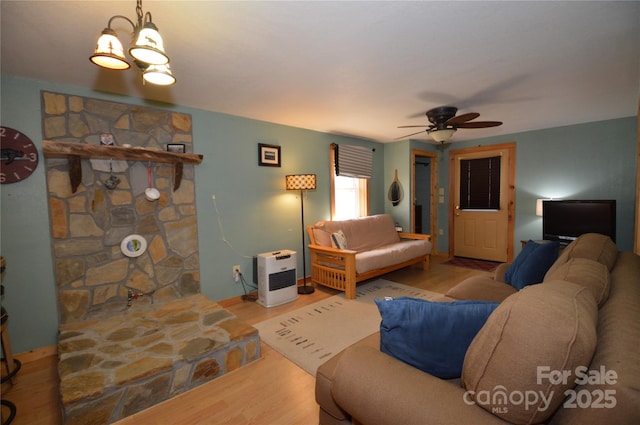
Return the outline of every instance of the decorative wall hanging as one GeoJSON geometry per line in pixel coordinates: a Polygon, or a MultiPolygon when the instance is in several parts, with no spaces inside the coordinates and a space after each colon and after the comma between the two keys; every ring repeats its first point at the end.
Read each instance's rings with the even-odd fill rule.
{"type": "Polygon", "coordinates": [[[185,153],[185,144],[181,144],[172,143],[168,144],[167,145],[167,150],[168,152],[181,153],[185,153]]]}
{"type": "Polygon", "coordinates": [[[142,236],[137,234],[131,234],[123,239],[120,247],[123,254],[128,257],[132,258],[137,257],[141,255],[146,251],[147,247],[147,243],[146,239],[142,236]]]}
{"type": "Polygon", "coordinates": [[[159,190],[153,187],[152,182],[152,170],[150,162],[147,167],[148,186],[145,190],[145,196],[147,200],[152,202],[157,200],[160,198],[160,194],[159,190]]]}
{"type": "Polygon", "coordinates": [[[35,145],[29,137],[15,129],[8,127],[0,126],[0,145],[2,150],[0,164],[0,183],[4,184],[15,183],[23,180],[30,176],[36,169],[39,161],[38,153],[35,145]]]}
{"type": "Polygon", "coordinates": [[[397,206],[403,198],[403,190],[401,185],[398,179],[398,173],[396,168],[394,179],[388,191],[388,198],[392,203],[393,206],[397,206]]]}
{"type": "Polygon", "coordinates": [[[109,176],[103,183],[105,187],[110,190],[114,190],[118,185],[121,181],[121,179],[114,175],[113,172],[112,164],[112,160],[109,160],[110,168],[109,172],[109,176]]]}
{"type": "Polygon", "coordinates": [[[258,146],[259,160],[258,164],[261,166],[281,167],[281,147],[279,146],[259,143],[258,146]]]}

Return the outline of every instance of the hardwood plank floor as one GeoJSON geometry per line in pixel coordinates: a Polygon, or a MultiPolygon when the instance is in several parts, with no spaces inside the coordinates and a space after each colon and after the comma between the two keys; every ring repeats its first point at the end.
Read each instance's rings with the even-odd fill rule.
{"type": "MultiPolygon", "coordinates": [[[[225,424],[232,425],[255,424],[276,424],[281,425],[314,424],[318,422],[318,409],[314,395],[315,378],[267,346],[261,344],[262,359],[160,404],[119,421],[117,425],[162,424],[225,424]]],[[[2,397],[16,404],[17,414],[12,425],[57,425],[61,423],[58,395],[57,357],[52,355],[24,363],[18,375],[18,382],[13,387],[8,383],[2,384],[2,397]]],[[[434,257],[430,269],[425,271],[418,267],[410,267],[385,275],[385,279],[441,293],[470,276],[489,273],[450,266],[442,264],[446,259],[434,257]]],[[[250,325],[335,295],[336,291],[320,287],[313,294],[299,297],[295,302],[267,309],[253,302],[223,303],[227,309],[250,325]]],[[[7,411],[2,408],[2,419],[6,417],[7,411]]]]}

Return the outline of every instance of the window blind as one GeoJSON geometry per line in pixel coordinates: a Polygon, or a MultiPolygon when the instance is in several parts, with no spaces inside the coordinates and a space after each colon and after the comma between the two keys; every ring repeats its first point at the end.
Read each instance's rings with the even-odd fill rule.
{"type": "Polygon", "coordinates": [[[362,178],[367,179],[371,178],[373,157],[372,149],[359,146],[345,145],[339,145],[335,144],[334,149],[336,175],[355,178],[362,178]]]}
{"type": "Polygon", "coordinates": [[[460,209],[483,209],[500,210],[500,176],[501,156],[460,161],[460,209]]]}

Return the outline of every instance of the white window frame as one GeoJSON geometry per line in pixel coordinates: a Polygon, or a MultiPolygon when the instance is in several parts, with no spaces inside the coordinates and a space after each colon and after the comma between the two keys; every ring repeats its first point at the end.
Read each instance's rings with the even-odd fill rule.
{"type": "Polygon", "coordinates": [[[346,177],[344,176],[336,176],[335,167],[335,160],[334,147],[330,147],[330,177],[331,199],[331,220],[342,220],[361,217],[369,215],[368,179],[346,177]],[[354,216],[341,214],[339,207],[335,201],[342,196],[346,196],[351,198],[356,205],[357,212],[354,216]],[[344,182],[350,182],[354,184],[351,187],[347,188],[340,184],[341,179],[344,182]]]}

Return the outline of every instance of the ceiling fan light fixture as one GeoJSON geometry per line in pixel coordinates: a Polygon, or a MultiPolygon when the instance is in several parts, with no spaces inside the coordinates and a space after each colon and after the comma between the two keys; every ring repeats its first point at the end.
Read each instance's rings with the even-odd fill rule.
{"type": "MultiPolygon", "coordinates": [[[[458,128],[486,128],[499,126],[503,124],[501,121],[473,121],[481,115],[476,112],[470,112],[455,116],[459,108],[452,106],[443,106],[430,109],[425,113],[431,125],[413,125],[401,126],[398,128],[423,127],[429,127],[426,131],[433,140],[442,144],[449,141],[458,128]]],[[[401,137],[395,140],[403,138],[409,137],[423,132],[422,131],[401,137]]]]}
{"type": "Polygon", "coordinates": [[[142,76],[144,81],[152,84],[165,86],[174,84],[176,80],[171,71],[168,64],[163,65],[149,65],[143,72],[142,76]]]}
{"type": "Polygon", "coordinates": [[[91,62],[97,65],[108,69],[119,70],[124,70],[130,68],[130,65],[124,55],[124,50],[122,44],[113,30],[109,28],[105,28],[98,39],[94,53],[90,58],[91,62]]]}
{"type": "Polygon", "coordinates": [[[433,140],[440,143],[444,143],[450,140],[453,135],[456,131],[456,129],[454,128],[448,128],[444,129],[436,129],[429,131],[429,134],[433,140]]]}
{"type": "Polygon", "coordinates": [[[129,54],[136,60],[152,65],[166,65],[170,60],[164,50],[163,41],[156,26],[151,22],[146,22],[138,34],[134,45],[129,50],[129,54]]]}

